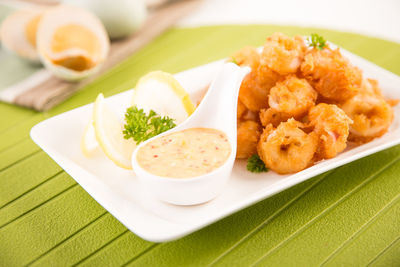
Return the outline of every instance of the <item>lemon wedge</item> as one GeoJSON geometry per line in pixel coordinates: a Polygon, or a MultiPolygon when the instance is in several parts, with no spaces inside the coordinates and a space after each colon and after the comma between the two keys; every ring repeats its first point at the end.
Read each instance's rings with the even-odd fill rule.
{"type": "Polygon", "coordinates": [[[114,162],[118,166],[127,169],[132,169],[131,160],[131,156],[137,144],[131,139],[125,139],[123,135],[123,124],[115,113],[105,103],[103,94],[99,94],[94,104],[93,115],[93,126],[97,141],[99,145],[108,158],[114,162]]]}
{"type": "Polygon", "coordinates": [[[98,150],[99,146],[98,142],[97,142],[95,133],[92,118],[89,123],[86,126],[84,130],[83,134],[81,138],[81,149],[83,153],[86,157],[92,157],[95,153],[98,150]]]}
{"type": "Polygon", "coordinates": [[[132,101],[132,105],[144,110],[148,114],[150,110],[154,110],[158,114],[162,116],[167,116],[174,119],[176,124],[179,124],[188,118],[195,110],[195,106],[190,99],[189,95],[176,79],[171,74],[160,71],[155,71],[149,73],[141,78],[138,82],[134,90],[132,101]]]}

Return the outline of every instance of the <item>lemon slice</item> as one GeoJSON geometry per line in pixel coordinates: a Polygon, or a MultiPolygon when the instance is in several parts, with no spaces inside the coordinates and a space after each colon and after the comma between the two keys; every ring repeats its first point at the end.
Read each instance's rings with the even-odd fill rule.
{"type": "Polygon", "coordinates": [[[123,124],[117,116],[105,103],[103,94],[99,94],[95,102],[93,112],[93,125],[97,141],[105,154],[110,159],[118,166],[127,169],[132,169],[131,160],[131,156],[137,144],[131,139],[125,139],[123,135],[123,124]]]}
{"type": "Polygon", "coordinates": [[[98,150],[99,146],[98,142],[97,142],[94,128],[92,118],[89,123],[86,126],[84,130],[83,134],[81,138],[81,149],[83,153],[86,157],[92,157],[95,153],[98,150]]]}
{"type": "Polygon", "coordinates": [[[144,110],[147,114],[150,110],[154,110],[157,114],[175,119],[175,123],[178,124],[182,122],[190,116],[195,111],[195,106],[190,99],[189,95],[176,79],[171,74],[160,71],[154,71],[156,72],[151,72],[141,78],[138,82],[134,90],[132,101],[132,105],[144,110]]]}

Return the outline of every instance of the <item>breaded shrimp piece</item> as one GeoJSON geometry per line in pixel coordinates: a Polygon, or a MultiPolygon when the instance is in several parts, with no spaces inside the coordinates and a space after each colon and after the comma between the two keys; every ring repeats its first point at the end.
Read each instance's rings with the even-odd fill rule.
{"type": "Polygon", "coordinates": [[[274,71],[267,66],[266,65],[262,65],[260,64],[256,71],[256,75],[258,84],[262,87],[264,88],[268,88],[268,90],[274,86],[279,80],[282,80],[283,76],[274,71]]]}
{"type": "Polygon", "coordinates": [[[258,83],[256,73],[252,71],[244,77],[240,88],[239,95],[239,100],[245,105],[247,109],[257,111],[262,108],[268,106],[268,100],[269,88],[262,88],[258,83]]]}
{"type": "Polygon", "coordinates": [[[395,106],[400,102],[399,99],[391,99],[385,98],[384,97],[379,86],[378,80],[366,78],[368,79],[363,79],[363,81],[361,87],[361,92],[359,93],[366,94],[364,93],[368,94],[373,95],[379,98],[384,98],[386,102],[391,106],[395,106]]]}
{"type": "Polygon", "coordinates": [[[246,106],[238,99],[237,108],[237,119],[239,120],[247,110],[246,106]]]}
{"type": "Polygon", "coordinates": [[[259,123],[250,120],[248,121],[239,121],[237,128],[237,151],[236,158],[247,158],[256,153],[257,151],[257,145],[262,129],[259,123]]]}
{"type": "Polygon", "coordinates": [[[267,65],[271,69],[276,72],[280,74],[285,75],[292,73],[296,73],[303,59],[306,50],[306,46],[302,37],[298,36],[291,38],[281,33],[274,33],[272,36],[268,37],[264,45],[260,61],[262,65],[267,65]]]}
{"type": "Polygon", "coordinates": [[[353,121],[353,123],[350,127],[350,133],[349,140],[357,142],[367,142],[386,133],[393,119],[393,111],[391,107],[384,99],[368,93],[358,94],[350,99],[340,106],[343,110],[353,121]]]}
{"type": "Polygon", "coordinates": [[[259,115],[261,123],[264,127],[272,123],[273,127],[277,127],[281,122],[285,122],[286,121],[293,116],[290,115],[282,112],[279,112],[273,109],[269,108],[267,109],[261,109],[259,113],[259,115]]]}
{"type": "Polygon", "coordinates": [[[237,114],[237,118],[238,120],[242,120],[244,121],[249,120],[257,122],[259,122],[259,119],[258,112],[254,112],[250,110],[248,110],[244,104],[239,100],[238,99],[237,114]]]}
{"type": "Polygon", "coordinates": [[[399,104],[400,102],[400,100],[398,99],[385,99],[385,100],[389,105],[393,107],[399,104]]]}
{"type": "Polygon", "coordinates": [[[341,55],[339,49],[333,50],[327,47],[322,50],[316,49],[315,48],[309,51],[304,58],[304,61],[301,65],[301,72],[311,84],[315,90],[325,98],[335,101],[340,102],[347,100],[359,92],[362,81],[362,72],[356,67],[351,65],[348,60],[341,55]]]}
{"type": "Polygon", "coordinates": [[[334,157],[345,149],[347,145],[347,140],[349,133],[349,124],[353,122],[351,120],[345,113],[345,112],[335,105],[322,103],[310,109],[308,116],[311,125],[314,129],[314,132],[319,136],[319,142],[316,154],[316,160],[333,158],[334,157]]]}
{"type": "Polygon", "coordinates": [[[302,170],[313,164],[313,159],[317,148],[318,140],[318,136],[313,132],[308,134],[302,130],[303,124],[293,119],[289,119],[287,122],[283,122],[275,130],[270,124],[265,128],[260,138],[257,148],[258,153],[261,159],[263,160],[267,167],[276,172],[281,174],[294,173],[302,170]]]}
{"type": "Polygon", "coordinates": [[[318,95],[317,93],[305,79],[300,79],[293,75],[288,75],[285,80],[281,82],[277,82],[275,86],[271,88],[268,102],[270,107],[271,108],[279,112],[284,113],[288,115],[297,119],[305,115],[312,106],[314,106],[318,95]]]}
{"type": "Polygon", "coordinates": [[[257,69],[259,65],[260,61],[260,54],[255,47],[247,46],[236,52],[230,57],[229,61],[237,63],[240,66],[248,66],[252,69],[257,69]]]}
{"type": "Polygon", "coordinates": [[[260,121],[259,117],[258,112],[254,112],[250,110],[246,110],[246,111],[242,116],[242,120],[246,121],[247,120],[255,121],[256,122],[260,122],[260,121]]]}
{"type": "Polygon", "coordinates": [[[368,79],[368,78],[362,80],[360,93],[365,93],[377,96],[378,97],[382,98],[383,96],[381,91],[377,80],[373,79],[368,79]]]}
{"type": "Polygon", "coordinates": [[[305,79],[300,79],[293,75],[288,75],[284,81],[277,82],[275,86],[271,88],[269,96],[269,104],[270,108],[266,109],[261,109],[259,114],[261,123],[264,126],[271,124],[276,127],[282,122],[284,122],[291,118],[299,119],[306,115],[311,107],[315,105],[318,94],[309,84],[305,79]]]}
{"type": "Polygon", "coordinates": [[[260,65],[256,70],[253,70],[243,79],[239,93],[239,98],[241,102],[245,105],[247,109],[258,112],[262,108],[268,107],[268,97],[270,89],[276,84],[280,77],[279,75],[268,68],[268,67],[260,65]]]}

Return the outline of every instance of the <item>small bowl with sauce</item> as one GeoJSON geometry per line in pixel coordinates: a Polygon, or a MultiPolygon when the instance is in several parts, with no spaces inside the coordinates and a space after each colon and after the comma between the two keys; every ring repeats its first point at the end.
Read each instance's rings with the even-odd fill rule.
{"type": "Polygon", "coordinates": [[[249,68],[242,68],[232,63],[226,63],[211,85],[202,102],[193,114],[186,121],[174,128],[162,134],[152,138],[140,144],[134,152],[132,158],[132,166],[141,183],[158,199],[175,205],[193,205],[206,202],[214,198],[220,193],[230,176],[236,155],[236,113],[238,93],[243,78],[249,72],[249,68]]]}

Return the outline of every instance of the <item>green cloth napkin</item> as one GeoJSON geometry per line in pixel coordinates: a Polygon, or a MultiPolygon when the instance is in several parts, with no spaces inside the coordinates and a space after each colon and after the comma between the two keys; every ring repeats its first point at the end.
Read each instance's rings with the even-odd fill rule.
{"type": "Polygon", "coordinates": [[[88,86],[61,105],[44,114],[5,104],[0,104],[0,266],[16,266],[30,264],[37,266],[56,266],[78,264],[89,266],[113,266],[125,264],[143,266],[202,266],[206,265],[229,266],[264,265],[279,266],[313,266],[323,264],[330,266],[363,266],[369,264],[380,266],[400,266],[400,146],[383,151],[318,176],[233,215],[177,241],[159,244],[144,241],[129,231],[93,199],[51,159],[29,139],[29,129],[41,120],[93,101],[98,93],[103,92],[108,96],[124,91],[133,87],[140,76],[152,70],[162,70],[174,73],[227,56],[244,45],[261,45],[267,36],[278,30],[289,35],[319,33],[329,40],[395,73],[400,75],[400,44],[353,34],[317,29],[259,25],[244,26],[219,26],[181,29],[172,29],[88,86]]]}

